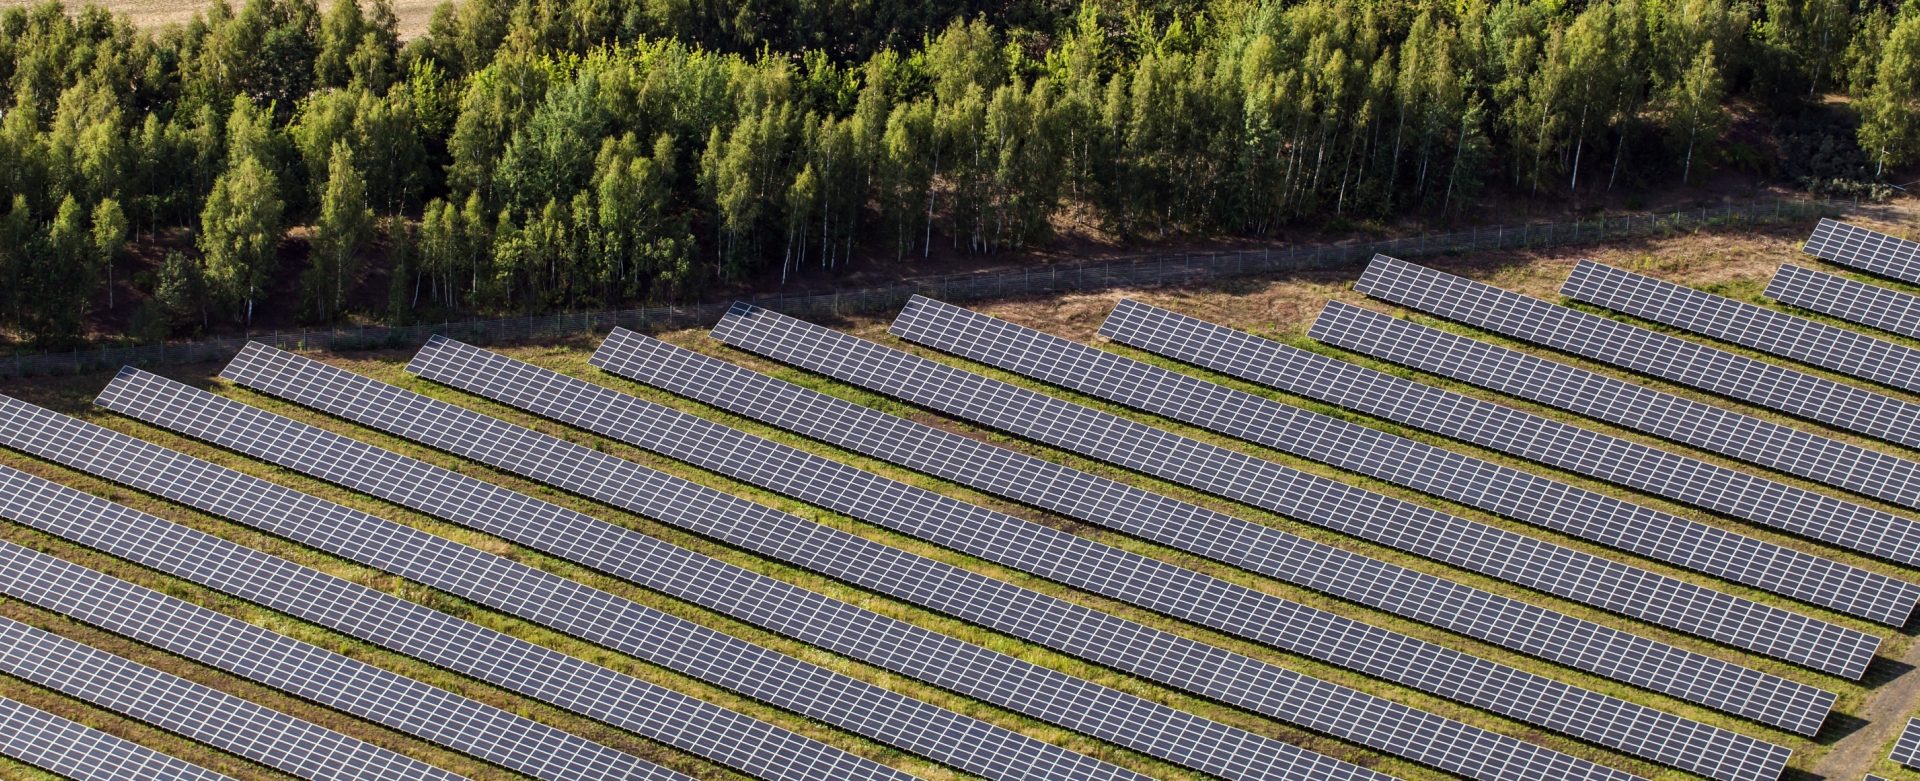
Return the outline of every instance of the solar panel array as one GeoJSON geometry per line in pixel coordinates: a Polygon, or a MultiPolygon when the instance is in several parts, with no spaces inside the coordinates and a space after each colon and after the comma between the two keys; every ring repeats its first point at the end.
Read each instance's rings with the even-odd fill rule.
{"type": "Polygon", "coordinates": [[[1920,719],[1911,719],[1899,737],[1890,755],[1891,759],[1904,766],[1915,769],[1920,769],[1920,719]]]}
{"type": "MultiPolygon", "coordinates": [[[[1463,503],[1543,525],[1563,526],[1562,514],[1590,518],[1619,510],[1612,500],[1484,462],[1475,463],[1438,448],[1215,384],[937,301],[920,297],[908,303],[892,329],[903,338],[1043,381],[1325,463],[1385,479],[1463,503]]],[[[1452,516],[1439,516],[1440,536],[1483,540],[1486,544],[1524,552],[1509,559],[1508,568],[1561,567],[1604,607],[1749,650],[1855,678],[1863,674],[1880,640],[1875,636],[1707,589],[1679,580],[1452,516]]]]}
{"type": "Polygon", "coordinates": [[[19,622],[0,617],[0,671],[148,723],[301,778],[320,780],[454,781],[462,777],[303,720],[19,622]]]}
{"type": "Polygon", "coordinates": [[[102,406],[404,505],[516,541],[831,650],[1228,779],[1386,779],[1373,772],[1003,655],[849,605],[540,500],[359,442],[143,372],[123,372],[97,399],[102,406]]]}
{"type": "Polygon", "coordinates": [[[1818,312],[1907,337],[1920,338],[1920,297],[1789,264],[1779,267],[1763,294],[1779,302],[1818,312]]]}
{"type": "Polygon", "coordinates": [[[1920,284],[1920,244],[1829,219],[1821,219],[1802,250],[1806,253],[1840,265],[1855,268],[1888,278],[1920,284]]]}
{"type": "MultiPolygon", "coordinates": [[[[1564,777],[1619,778],[1624,774],[1389,702],[879,544],[860,537],[797,518],[594,451],[264,346],[250,347],[224,374],[237,382],[506,469],[718,539],[1120,669],[1475,778],[1517,778],[1541,771],[1564,777]]],[[[437,338],[411,366],[424,372],[451,343],[437,338]]],[[[718,431],[727,430],[689,416],[685,421],[718,431]]],[[[542,393],[557,391],[551,380],[542,386],[542,393]]]]}
{"type": "MultiPolygon", "coordinates": [[[[1251,496],[1276,510],[1327,527],[1632,615],[1637,614],[1704,634],[1732,634],[1723,627],[1696,627],[1726,611],[1738,618],[1757,609],[1776,614],[1785,612],[1731,600],[1689,585],[1285,467],[1277,463],[1210,445],[894,350],[885,369],[855,382],[978,420],[1047,442],[1100,452],[1103,460],[1145,464],[1177,481],[1232,497],[1251,496]],[[1337,512],[1305,504],[1294,496],[1337,496],[1337,512]],[[1197,475],[1164,464],[1209,463],[1217,468],[1197,475]]],[[[1004,322],[916,298],[895,322],[896,333],[1018,370],[1062,379],[1067,372],[1118,377],[1115,366],[1086,361],[1072,368],[1050,361],[1064,351],[1039,352],[1030,343],[1006,341],[1021,334],[1000,329],[1004,322]],[[966,345],[961,332],[985,333],[991,330],[995,337],[966,345]]],[[[1581,660],[1590,668],[1641,676],[1627,680],[1651,688],[1671,687],[1674,674],[1696,668],[1726,670],[1726,663],[1695,655],[1646,666],[1647,641],[1629,636],[1616,650],[1581,660]]],[[[1681,685],[1684,697],[1717,704],[1731,699],[1717,685],[1681,685]]],[[[1584,633],[1577,645],[1593,648],[1584,633]]]]}
{"type": "MultiPolygon", "coordinates": [[[[1732,457],[1903,504],[1920,504],[1920,464],[1790,427],[1769,422],[1560,363],[1345,304],[1330,302],[1315,327],[1314,336],[1332,345],[1564,409],[1732,457]]],[[[1908,564],[1920,564],[1920,527],[1912,520],[1879,510],[1843,503],[1820,512],[1791,513],[1788,529],[1801,535],[1908,564]]]]}
{"type": "MultiPolygon", "coordinates": [[[[1502,617],[1530,607],[1446,581],[1083,472],[846,402],[626,331],[616,329],[592,360],[602,368],[744,415],[940,477],[1122,531],[1431,624],[1525,650],[1502,617]]],[[[837,350],[877,349],[848,338],[830,348],[808,341],[800,348],[823,359],[837,350]]],[[[795,341],[839,339],[803,325],[789,337],[795,341]]]]}
{"type": "Polygon", "coordinates": [[[1631,751],[1648,751],[1622,739],[1640,730],[1666,734],[1673,720],[1661,714],[1319,611],[1240,586],[890,480],[575,379],[452,342],[435,341],[413,362],[422,374],[667,455],[718,470],[796,498],[1026,571],[1245,637],[1319,658],[1631,751]],[[1601,730],[1578,721],[1591,709],[1611,709],[1618,715],[1601,730]],[[1458,693],[1462,681],[1492,681],[1466,697],[1458,693]]]}
{"type": "Polygon", "coordinates": [[[0,754],[77,781],[232,781],[228,777],[11,699],[0,697],[0,754]]]}
{"type": "MultiPolygon", "coordinates": [[[[1054,441],[1097,440],[1115,432],[1142,433],[1159,431],[1042,396],[1003,403],[977,383],[993,382],[954,369],[739,303],[715,332],[725,341],[890,394],[938,407],[950,400],[960,399],[979,406],[955,405],[963,418],[976,408],[990,424],[1038,439],[1071,429],[1070,437],[1053,436],[1054,441]],[[948,372],[937,382],[924,382],[914,376],[916,362],[936,372],[948,372]],[[889,381],[900,381],[903,387],[890,386],[889,381]]],[[[1647,671],[1649,685],[1672,688],[1677,677],[1686,681],[1682,686],[1727,675],[1763,680],[1771,677],[1581,621],[1576,629],[1567,624],[1577,620],[1533,608],[1517,620],[1502,624],[1499,609],[1518,603],[1500,602],[1456,606],[1455,610],[1470,610],[1507,634],[1577,642],[1582,660],[1597,660],[1647,671]],[[1619,637],[1618,654],[1603,658],[1598,651],[1619,637]],[[1686,660],[1677,662],[1671,654],[1681,654],[1686,660]]],[[[1249,487],[1287,497],[1307,495],[1266,476],[1254,475],[1234,464],[1188,450],[1194,443],[1160,432],[1154,447],[1120,451],[1104,459],[1178,480],[1218,477],[1221,485],[1249,487]]],[[[1801,708],[1805,703],[1792,695],[1775,702],[1778,707],[1801,708]]],[[[1356,505],[1348,500],[1337,505],[1346,513],[1356,505]]],[[[1599,722],[1619,714],[1609,714],[1593,718],[1599,722]]],[[[1806,687],[1781,681],[1804,692],[1806,687]]]]}
{"type": "MultiPolygon", "coordinates": [[[[1562,290],[1564,296],[1796,361],[1910,391],[1920,390],[1920,351],[1841,328],[1589,261],[1580,262],[1562,290]]],[[[1781,391],[1816,399],[1847,399],[1859,389],[1815,376],[1799,376],[1780,386],[1781,391]]],[[[1804,415],[1808,412],[1786,409],[1804,415]]]]}
{"type": "Polygon", "coordinates": [[[617,328],[592,359],[602,368],[748,416],[912,468],[1206,556],[1470,634],[1492,629],[1485,616],[1497,613],[1465,587],[1092,475],[846,402],[617,328]]]}
{"type": "MultiPolygon", "coordinates": [[[[933,709],[892,693],[864,697],[872,687],[543,571],[328,502],[78,420],[0,397],[0,443],[435,587],[544,625],[751,694],[764,696],[830,723],[853,711],[869,725],[895,724],[892,740],[911,744],[906,718],[933,709]]],[[[464,644],[414,631],[402,637],[410,655],[452,667],[536,697],[761,776],[904,778],[897,771],[726,709],[493,632],[479,652],[470,636],[464,644]],[[509,653],[568,674],[507,673],[495,659],[509,653]]],[[[1016,737],[1025,762],[1065,769],[1096,762],[1070,754],[1061,762],[1051,746],[1016,737]]],[[[966,730],[978,722],[953,714],[949,722],[970,740],[967,751],[989,751],[1009,739],[990,730],[966,730]]],[[[438,625],[437,635],[474,634],[479,628],[462,622],[438,625]]],[[[413,620],[452,620],[420,607],[413,620]]],[[[376,630],[374,642],[389,639],[376,630]]]]}
{"type": "MultiPolygon", "coordinates": [[[[1848,509],[1829,497],[1363,367],[1130,300],[1121,302],[1101,327],[1101,334],[1133,347],[1385,419],[1771,526],[1790,525],[1795,514],[1814,517],[1848,509]]],[[[1474,471],[1453,472],[1448,488],[1473,485],[1505,502],[1489,509],[1639,554],[1894,626],[1904,626],[1920,598],[1920,586],[1757,539],[1474,459],[1474,471]]],[[[1470,460],[1437,448],[1417,451],[1441,462],[1470,460]]],[[[1424,468],[1424,459],[1406,468],[1424,468]]]]}
{"type": "MultiPolygon", "coordinates": [[[[691,781],[689,777],[553,728],[174,598],[0,539],[0,592],[181,656],[454,749],[544,781],[618,780],[691,781]]],[[[50,483],[23,487],[12,479],[0,494],[10,518],[193,581],[222,567],[310,572],[295,583],[328,577],[50,483]],[[208,553],[233,557],[193,560],[189,556],[208,553]],[[164,553],[158,545],[177,542],[186,546],[164,553]]],[[[388,612],[387,606],[371,600],[357,605],[368,621],[406,621],[408,611],[388,612]]],[[[511,668],[519,666],[513,656],[492,660],[511,668]]],[[[297,593],[290,605],[306,604],[297,593]]]]}
{"type": "MultiPolygon", "coordinates": [[[[1311,330],[1311,336],[1328,344],[1499,391],[1803,476],[1881,494],[1882,498],[1913,497],[1920,484],[1920,464],[1662,392],[1340,302],[1329,302],[1311,330]]],[[[1879,510],[1787,487],[1735,470],[1716,467],[1701,477],[1681,463],[1663,461],[1661,466],[1632,470],[1631,475],[1643,481],[1657,478],[1665,469],[1704,499],[1718,490],[1714,485],[1762,484],[1741,501],[1771,507],[1769,514],[1745,513],[1740,516],[1821,541],[1907,563],[1920,563],[1920,553],[1913,550],[1916,528],[1911,520],[1879,510]]]]}
{"type": "Polygon", "coordinates": [[[1920,406],[1776,365],[1525,296],[1383,256],[1376,256],[1355,287],[1368,295],[1495,332],[1649,375],[1901,444],[1920,447],[1920,406]]]}

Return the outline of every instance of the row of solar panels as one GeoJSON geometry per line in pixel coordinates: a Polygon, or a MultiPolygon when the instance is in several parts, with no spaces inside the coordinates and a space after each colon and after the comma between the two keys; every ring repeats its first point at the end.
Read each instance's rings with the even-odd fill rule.
{"type": "MultiPolygon", "coordinates": [[[[1351,620],[1243,586],[959,501],[613,391],[440,338],[416,355],[414,373],[964,553],[1712,778],[1777,778],[1786,748],[1351,620]]],[[[1136,676],[1476,779],[1629,778],[1630,775],[796,518],[591,449],[259,345],[250,346],[223,375],[241,384],[1136,676]]],[[[100,405],[477,530],[495,534],[818,647],[1223,778],[1363,778],[1379,774],[863,610],[582,514],[132,369],[100,397],[100,405]]],[[[1588,672],[1801,733],[1813,734],[1835,698],[1831,693],[842,401],[629,332],[615,332],[594,364],[694,399],[907,467],[1588,672]]],[[[962,418],[1297,519],[1731,646],[1854,679],[1864,674],[1879,638],[1837,625],[1433,510],[751,307],[736,307],[714,332],[728,343],[962,418]]],[[[0,400],[1,444],[318,548],[988,778],[1127,778],[1136,776],[1106,763],[822,669],[566,579],[11,399],[0,400]]],[[[1895,627],[1913,611],[1915,586],[918,298],[894,325],[908,339],[1113,402],[1895,627]]],[[[896,771],[701,701],[12,470],[0,515],[614,725],[766,779],[900,777],[896,771]]],[[[1132,303],[1102,329],[1113,340],[1402,423],[1577,470],[1815,538],[1885,539],[1874,510],[1564,425],[1132,303]]],[[[675,775],[636,758],[14,545],[6,593],[540,778],[675,775]]],[[[247,711],[280,731],[236,727],[190,735],[306,778],[402,777],[405,760],[271,711],[247,711]]],[[[140,701],[99,696],[105,672],[47,663],[49,686],[135,716],[140,701]]],[[[1377,261],[1361,284],[1374,292],[1383,270],[1433,275],[1398,289],[1475,283],[1377,261]]],[[[173,706],[178,686],[148,676],[146,701],[173,706]]]]}

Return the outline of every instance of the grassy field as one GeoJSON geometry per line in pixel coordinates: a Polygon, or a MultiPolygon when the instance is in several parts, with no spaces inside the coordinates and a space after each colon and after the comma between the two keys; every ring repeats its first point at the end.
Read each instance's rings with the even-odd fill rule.
{"type": "MultiPolygon", "coordinates": [[[[1248,518],[1301,535],[1807,683],[1840,694],[1838,712],[1814,741],[1547,663],[1099,528],[996,499],[602,374],[586,364],[598,338],[502,349],[503,352],[870,470],[1320,608],[1794,748],[1798,777],[1856,778],[1867,769],[1892,770],[1882,759],[1903,717],[1916,706],[1909,686],[1919,653],[1911,635],[1641,559],[1641,567],[1888,637],[1863,684],[1828,677],[1416,558],[1407,554],[967,425],[958,424],[721,346],[698,331],[663,336],[682,344],[825,392],[1248,518]]],[[[788,640],[708,611],[585,570],[579,566],[104,412],[89,404],[108,375],[12,383],[0,389],[30,401],[570,577],[822,665],[1160,778],[1197,778],[1197,774],[788,640]]],[[[1299,743],[1412,781],[1443,778],[1442,774],[1100,667],[211,379],[217,365],[167,369],[164,375],[553,501],[875,611],[1264,734],[1299,743]]],[[[429,395],[455,402],[898,547],[1262,659],[1660,780],[1689,777],[1536,728],[1041,580],[407,376],[402,369],[410,351],[322,355],[323,360],[429,395]]],[[[307,548],[13,453],[0,451],[1,462],[728,706],[930,779],[962,776],[871,741],[808,721],[678,674],[307,548]]],[[[1379,308],[1348,289],[1358,268],[1244,280],[1193,289],[1124,290],[971,305],[1004,318],[1165,366],[1174,364],[1092,335],[1114,302],[1128,296],[1371,366],[1403,373],[1377,362],[1314,345],[1303,336],[1320,307],[1330,297],[1379,308]]],[[[1802,261],[1796,248],[1807,227],[1698,234],[1539,252],[1423,260],[1507,288],[1551,298],[1576,260],[1587,257],[1752,301],[1780,262],[1802,261]]],[[[406,658],[5,522],[1,535],[706,777],[738,777],[706,762],[406,658]]],[[[479,778],[514,778],[513,774],[10,601],[1,612],[479,778]]],[[[14,680],[0,678],[1,692],[246,779],[284,777],[14,680]]],[[[1595,545],[1162,419],[1127,413],[1193,437],[1582,550],[1606,552],[1595,545]]],[[[1527,467],[1696,520],[1899,577],[1920,578],[1919,573],[1538,466],[1527,467]]],[[[1209,379],[1506,464],[1512,457],[1389,425],[1201,371],[1209,379]]],[[[830,324],[872,339],[945,361],[958,361],[907,345],[885,334],[886,318],[861,318],[830,324]]],[[[1558,419],[1571,416],[1507,398],[1503,402],[1558,419]]],[[[1048,391],[1113,412],[1113,405],[1055,389],[1048,391]]],[[[1035,383],[974,365],[969,368],[1031,388],[1035,383]]],[[[1427,376],[1436,385],[1491,399],[1492,395],[1427,376]]],[[[0,777],[41,777],[0,763],[0,777]]],[[[1653,382],[1656,387],[1699,399],[1699,394],[1653,382]]],[[[1688,450],[1705,461],[1726,464],[1726,459],[1688,450]]],[[[1647,437],[1610,428],[1610,433],[1649,442],[1647,437]]]]}

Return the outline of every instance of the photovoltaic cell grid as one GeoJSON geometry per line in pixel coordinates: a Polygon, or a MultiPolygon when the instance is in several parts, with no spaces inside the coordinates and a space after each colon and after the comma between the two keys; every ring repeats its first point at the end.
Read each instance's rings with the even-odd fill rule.
{"type": "MultiPolygon", "coordinates": [[[[1444,390],[1133,301],[1122,301],[1102,326],[1101,333],[1116,341],[1178,360],[1496,450],[1772,526],[1791,525],[1794,515],[1830,514],[1847,508],[1830,498],[1529,413],[1444,390]]],[[[1456,479],[1454,485],[1474,485],[1513,504],[1535,503],[1546,515],[1534,514],[1540,524],[1633,552],[1898,627],[1905,624],[1920,598],[1919,586],[1756,539],[1476,460],[1481,467],[1456,479]]],[[[1464,459],[1433,447],[1425,451],[1440,460],[1464,459]]]]}
{"type": "Polygon", "coordinates": [[[1890,755],[1891,759],[1904,766],[1915,769],[1920,769],[1920,719],[1912,719],[1908,723],[1897,741],[1890,755]]]}
{"type": "MultiPolygon", "coordinates": [[[[871,728],[890,723],[892,740],[918,747],[911,727],[924,706],[899,695],[865,698],[858,682],[549,573],[390,521],[346,508],[66,416],[0,396],[0,444],[185,504],[475,601],[555,629],[786,706],[831,723],[852,711],[871,728]]],[[[403,639],[404,653],[455,669],[766,778],[906,778],[898,771],[723,708],[406,602],[389,608],[413,607],[411,621],[443,620],[391,635],[391,625],[358,627],[356,635],[374,642],[403,639]],[[501,658],[524,659],[530,669],[508,671],[501,658]],[[484,653],[468,642],[484,631],[484,653]]],[[[1099,766],[1095,761],[1023,737],[1013,749],[990,729],[956,729],[953,752],[1022,751],[1025,762],[1068,778],[1081,763],[1099,766]]],[[[961,728],[979,723],[948,713],[961,728]]],[[[272,592],[253,601],[284,597],[272,592]]]]}
{"type": "MultiPolygon", "coordinates": [[[[1545,656],[1513,636],[1511,623],[1497,620],[1533,608],[1447,581],[1351,553],[1274,529],[839,400],[622,330],[615,330],[593,360],[610,371],[876,457],[1011,498],[1442,627],[1545,656]]],[[[824,332],[819,340],[838,339],[847,351],[880,349],[824,332]]],[[[802,348],[821,356],[833,350],[805,343],[802,348]]],[[[797,330],[794,339],[810,339],[816,335],[797,330]]]]}
{"type": "MultiPolygon", "coordinates": [[[[949,378],[933,362],[904,356],[895,362],[921,362],[917,369],[893,370],[895,376],[917,371],[925,386],[941,386],[944,395],[1006,412],[1015,409],[1045,410],[1030,416],[1054,431],[1042,440],[1086,439],[1088,435],[1069,432],[1091,430],[1132,432],[1131,446],[1140,454],[1178,453],[1182,463],[1216,464],[1244,484],[1300,493],[1346,491],[1342,506],[1366,507],[1378,520],[1364,524],[1365,513],[1292,513],[1329,527],[1581,601],[1750,648],[1769,638],[1773,626],[1812,623],[1797,615],[1751,603],[1623,565],[1294,470],[1269,461],[1229,451],[969,373],[949,378]]],[[[1281,420],[1290,408],[1239,392],[1203,393],[1223,388],[948,305],[916,297],[895,322],[894,333],[914,341],[1059,384],[1099,391],[1131,405],[1143,406],[1262,442],[1271,440],[1251,419],[1269,417],[1281,420]],[[1217,417],[1195,411],[1222,411],[1217,417]]],[[[1676,669],[1720,670],[1681,689],[1681,697],[1716,703],[1730,699],[1715,677],[1740,669],[1702,656],[1669,657],[1664,664],[1648,665],[1645,650],[1599,657],[1594,666],[1641,676],[1625,680],[1657,690],[1670,685],[1676,669]]],[[[1323,452],[1341,444],[1330,439],[1309,451],[1324,461],[1323,452]]]]}
{"type": "MultiPolygon", "coordinates": [[[[1207,556],[1395,612],[1405,616],[1524,649],[1497,619],[1514,603],[1440,579],[1389,565],[1272,529],[862,407],[629,332],[616,330],[593,358],[595,365],[705,402],[900,464],[1207,556]]],[[[800,351],[815,357],[838,353],[855,354],[843,364],[869,364],[890,359],[880,347],[799,322],[792,333],[800,351]]],[[[1816,708],[1803,728],[1817,730],[1821,710],[1816,708]]],[[[1378,647],[1359,646],[1370,654],[1387,656],[1378,647]]],[[[1453,680],[1476,680],[1472,677],[1449,676],[1453,680]]],[[[1809,688],[1823,702],[1828,697],[1809,688]]]]}
{"type": "Polygon", "coordinates": [[[1367,295],[1548,347],[1904,445],[1920,447],[1920,406],[1729,352],[1525,296],[1383,256],[1376,256],[1354,288],[1367,295]]]}
{"type": "MultiPolygon", "coordinates": [[[[1549,360],[1346,304],[1330,301],[1314,328],[1314,337],[1329,344],[1552,406],[1864,494],[1913,506],[1920,503],[1920,464],[1549,360]]],[[[1789,530],[1805,536],[1907,564],[1920,564],[1920,528],[1912,520],[1856,504],[1827,505],[1825,513],[1792,514],[1789,530]]]]}
{"type": "MultiPolygon", "coordinates": [[[[1833,484],[1885,479],[1863,487],[1885,487],[1911,496],[1920,465],[1562,364],[1343,303],[1328,302],[1309,334],[1322,342],[1721,453],[1833,484]]],[[[1685,464],[1692,459],[1670,455],[1629,471],[1592,457],[1581,461],[1582,467],[1626,473],[1619,481],[1660,483],[1663,491],[1698,488],[1700,502],[1732,487],[1752,486],[1738,501],[1773,508],[1766,514],[1744,513],[1739,516],[1814,539],[1908,563],[1920,563],[1907,540],[1913,539],[1913,522],[1889,513],[1774,483],[1733,469],[1704,465],[1705,471],[1685,464]]],[[[1570,444],[1562,461],[1577,457],[1570,444]]]]}
{"type": "MultiPolygon", "coordinates": [[[[436,339],[413,363],[421,374],[680,459],[716,468],[756,484],[955,549],[1155,610],[1425,689],[1453,696],[1459,681],[1487,682],[1475,702],[1515,717],[1617,746],[1621,731],[1596,731],[1576,723],[1586,710],[1561,703],[1592,703],[1597,695],[1394,634],[1137,555],[879,477],[592,384],[454,342],[436,339]],[[1512,691],[1551,692],[1539,702],[1515,701],[1512,691]],[[1507,684],[1494,692],[1492,681],[1507,684]]],[[[1174,650],[1171,637],[1155,633],[1127,645],[1166,648],[1165,658],[1185,659],[1189,669],[1200,665],[1194,651],[1174,650]]],[[[1036,614],[1047,605],[1024,592],[1025,614],[1036,614]]],[[[1064,648],[1085,648],[1086,639],[1060,644],[1064,648]]],[[[1665,715],[1643,710],[1643,717],[1665,721],[1665,715]]],[[[1219,698],[1218,691],[1201,688],[1198,693],[1219,698]]]]}
{"type": "Polygon", "coordinates": [[[248,386],[485,462],[712,537],[1073,654],[1477,779],[1523,777],[1526,772],[1546,772],[1565,777],[1618,778],[1630,776],[1382,700],[924,558],[683,481],[598,452],[264,346],[249,347],[225,375],[248,386]],[[674,500],[691,494],[697,502],[674,500]]]}
{"type": "MultiPolygon", "coordinates": [[[[1096,444],[1104,433],[1118,431],[1161,435],[1152,448],[1124,448],[1108,455],[1099,447],[1087,448],[1095,457],[1180,480],[1192,480],[1199,476],[1219,476],[1225,486],[1277,486],[1279,481],[1234,467],[1216,468],[1219,460],[1182,451],[1181,444],[1198,445],[1166,433],[1042,396],[1005,404],[995,392],[1002,385],[971,374],[743,304],[737,304],[715,333],[725,341],[863,386],[940,408],[947,399],[968,399],[976,406],[954,405],[960,415],[1023,434],[1034,430],[1040,437],[1070,428],[1079,434],[1054,440],[1078,444],[1076,437],[1086,435],[1096,444]],[[931,371],[940,381],[924,381],[915,371],[931,371]],[[1048,426],[1027,425],[1034,421],[1047,421],[1048,426]]],[[[1751,681],[1770,677],[1528,606],[1526,615],[1501,615],[1498,609],[1517,603],[1504,602],[1457,604],[1455,611],[1473,611],[1493,625],[1506,618],[1507,633],[1580,642],[1589,658],[1614,638],[1619,638],[1618,653],[1632,656],[1621,660],[1692,683],[1724,674],[1751,681]]],[[[1613,712],[1583,720],[1599,723],[1617,722],[1628,713],[1613,712]]],[[[1724,690],[1739,688],[1731,677],[1720,680],[1724,690]]],[[[1711,742],[1695,746],[1694,750],[1711,751],[1711,742]]],[[[1356,505],[1349,501],[1339,505],[1349,511],[1356,505]]],[[[1285,491],[1284,496],[1299,496],[1300,492],[1285,491]]],[[[1788,708],[1801,706],[1787,698],[1788,708]]]]}
{"type": "MultiPolygon", "coordinates": [[[[1574,494],[1568,486],[1463,457],[1434,447],[1229,388],[930,299],[915,298],[895,321],[892,331],[906,339],[1050,383],[1332,465],[1375,476],[1473,506],[1543,525],[1561,525],[1561,513],[1590,519],[1612,510],[1590,494],[1574,494]]],[[[1732,645],[1849,677],[1863,675],[1880,638],[1464,519],[1443,515],[1435,528],[1443,535],[1524,553],[1510,560],[1502,577],[1520,569],[1556,565],[1587,579],[1571,587],[1602,600],[1600,606],[1732,645]]]]}
{"type": "Polygon", "coordinates": [[[1920,244],[1829,219],[1822,219],[1803,247],[1804,252],[1839,265],[1860,269],[1883,277],[1920,284],[1920,244]]]}
{"type": "Polygon", "coordinates": [[[1881,330],[1920,339],[1920,297],[1789,264],[1779,267],[1763,294],[1779,302],[1822,313],[1881,330]]]}
{"type": "Polygon", "coordinates": [[[303,720],[10,619],[0,618],[0,671],[61,692],[304,779],[387,781],[427,780],[454,781],[462,777],[303,720]]]}
{"type": "MultiPolygon", "coordinates": [[[[156,592],[5,541],[0,541],[0,592],[196,661],[422,738],[545,781],[652,779],[656,781],[693,781],[689,777],[530,720],[156,592]]],[[[197,533],[41,480],[41,486],[8,485],[0,494],[9,505],[9,517],[21,501],[33,503],[32,524],[77,541],[98,540],[100,546],[134,550],[140,563],[173,573],[253,566],[304,568],[235,546],[196,546],[197,533]],[[192,562],[184,557],[203,553],[235,556],[192,562]],[[173,527],[137,528],[142,520],[173,527]],[[165,551],[145,546],[180,545],[165,551]]],[[[380,604],[360,605],[370,620],[405,620],[380,604]]]]}
{"type": "MultiPolygon", "coordinates": [[[[1562,289],[1564,296],[1753,349],[1909,391],[1920,390],[1920,351],[1848,330],[1589,261],[1581,261],[1562,289]]],[[[1782,376],[1781,392],[1816,399],[1845,399],[1860,389],[1810,375],[1782,376]]]]}
{"type": "Polygon", "coordinates": [[[8,698],[0,697],[0,753],[56,774],[81,781],[233,781],[228,777],[8,698]]]}
{"type": "Polygon", "coordinates": [[[102,406],[407,506],[522,543],[822,647],[1228,779],[1387,779],[1370,771],[1031,664],[867,611],[512,491],[362,443],[146,373],[126,371],[97,400],[102,406]]]}

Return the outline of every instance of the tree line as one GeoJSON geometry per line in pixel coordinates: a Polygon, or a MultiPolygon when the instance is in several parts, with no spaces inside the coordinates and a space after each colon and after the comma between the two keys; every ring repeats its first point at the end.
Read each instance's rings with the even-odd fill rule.
{"type": "Polygon", "coordinates": [[[858,257],[922,258],[938,247],[982,254],[1035,245],[1072,222],[1120,236],[1261,235],[1301,222],[1458,213],[1486,193],[1538,198],[1690,183],[1718,164],[1769,165],[1812,186],[1871,180],[1920,157],[1920,4],[1855,0],[1456,0],[1185,0],[1055,3],[648,0],[468,0],[439,7],[424,34],[403,43],[390,1],[247,0],[238,10],[218,0],[187,24],[145,31],[92,5],[72,12],[53,1],[0,15],[0,80],[8,89],[0,130],[0,275],[0,327],[48,341],[79,334],[90,306],[114,306],[116,261],[133,247],[168,248],[138,279],[133,332],[147,339],[251,320],[285,275],[298,274],[301,313],[312,322],[610,306],[688,298],[709,284],[841,270],[858,257]],[[1727,140],[1736,111],[1774,128],[1773,154],[1727,140]],[[1831,95],[1849,96],[1839,130],[1816,121],[1831,95]],[[384,305],[369,304],[363,289],[376,264],[389,283],[384,305]]]}

